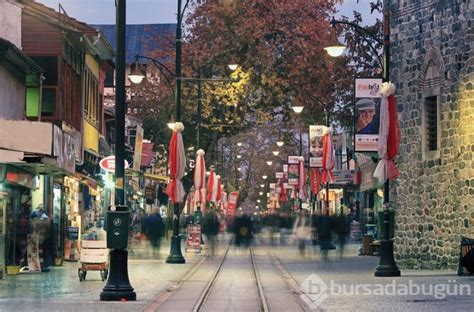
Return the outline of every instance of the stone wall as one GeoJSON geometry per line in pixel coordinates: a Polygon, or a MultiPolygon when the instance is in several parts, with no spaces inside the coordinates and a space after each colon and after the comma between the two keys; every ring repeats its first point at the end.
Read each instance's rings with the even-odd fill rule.
{"type": "Polygon", "coordinates": [[[460,236],[474,237],[474,93],[473,89],[474,79],[474,1],[458,0],[391,0],[391,16],[390,77],[397,87],[397,101],[401,131],[401,146],[397,162],[402,176],[391,184],[391,205],[396,210],[395,235],[395,253],[397,264],[403,268],[456,268],[458,261],[460,236]],[[424,108],[425,97],[437,96],[439,117],[438,130],[438,150],[428,152],[425,142],[426,138],[424,108]]]}

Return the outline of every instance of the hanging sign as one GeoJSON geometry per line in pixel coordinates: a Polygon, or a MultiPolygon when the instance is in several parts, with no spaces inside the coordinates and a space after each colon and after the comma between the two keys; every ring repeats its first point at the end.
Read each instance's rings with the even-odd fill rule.
{"type": "MultiPolygon", "coordinates": [[[[99,166],[105,171],[113,173],[115,172],[115,156],[108,156],[104,158],[99,162],[99,166]]],[[[129,168],[129,164],[126,159],[125,161],[124,159],[124,169],[129,168]]]]}
{"type": "Polygon", "coordinates": [[[381,89],[382,79],[378,78],[355,78],[355,105],[354,110],[355,114],[354,119],[355,147],[355,151],[377,151],[378,147],[380,114],[381,89]]]}
{"type": "Polygon", "coordinates": [[[283,179],[284,175],[284,173],[282,172],[276,172],[275,177],[277,179],[283,179]]]}

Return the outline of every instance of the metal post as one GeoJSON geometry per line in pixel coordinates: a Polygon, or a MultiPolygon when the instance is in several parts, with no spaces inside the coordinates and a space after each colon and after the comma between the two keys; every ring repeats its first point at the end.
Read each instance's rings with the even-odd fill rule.
{"type": "MultiPolygon", "coordinates": [[[[329,216],[329,182],[330,181],[326,182],[325,191],[326,189],[325,206],[325,213],[323,213],[327,216],[329,216]]],[[[330,127],[329,114],[328,108],[326,107],[325,106],[326,120],[326,127],[330,127]]]]}
{"type": "MultiPolygon", "coordinates": [[[[176,122],[181,122],[181,106],[180,108],[181,100],[181,50],[182,32],[181,27],[182,19],[181,4],[181,0],[178,0],[177,18],[176,39],[176,122]]],[[[170,253],[166,260],[166,263],[185,263],[185,260],[181,252],[181,244],[179,234],[179,203],[174,203],[173,226],[173,234],[171,242],[170,253]]]]}
{"type": "MultiPolygon", "coordinates": [[[[389,234],[390,225],[389,222],[389,181],[388,178],[384,184],[384,196],[383,200],[384,212],[384,237],[380,243],[380,257],[379,264],[376,269],[374,274],[379,277],[390,276],[400,276],[400,271],[395,262],[393,252],[393,240],[390,239],[389,234]]],[[[384,0],[384,37],[383,41],[384,53],[383,64],[383,82],[389,82],[389,72],[390,50],[390,0],[384,0]]]]}
{"type": "Polygon", "coordinates": [[[198,88],[198,92],[197,111],[197,149],[201,148],[200,147],[200,128],[202,121],[202,85],[201,70],[199,70],[198,88]]]}
{"type": "MultiPolygon", "coordinates": [[[[125,39],[126,17],[126,0],[116,0],[117,51],[116,60],[117,66],[116,73],[115,136],[115,202],[117,206],[123,206],[125,203],[124,181],[125,175],[124,176],[125,118],[125,39]]],[[[110,254],[109,274],[106,285],[100,294],[100,301],[136,301],[136,295],[129,281],[128,274],[128,251],[125,249],[113,249],[110,254]]]]}
{"type": "MultiPolygon", "coordinates": [[[[300,129],[299,134],[299,155],[302,156],[303,156],[302,147],[302,133],[300,129]]],[[[299,194],[299,211],[302,211],[303,210],[302,205],[302,201],[301,194],[299,194]]]]}
{"type": "MultiPolygon", "coordinates": [[[[201,149],[200,148],[200,128],[202,121],[202,92],[201,73],[201,69],[199,69],[198,82],[198,90],[197,111],[197,141],[196,139],[197,145],[197,150],[201,149]]],[[[201,224],[202,215],[201,206],[201,202],[197,202],[197,208],[194,215],[194,223],[197,224],[201,224]]],[[[200,240],[202,245],[204,243],[202,237],[202,231],[201,236],[200,240]]]]}

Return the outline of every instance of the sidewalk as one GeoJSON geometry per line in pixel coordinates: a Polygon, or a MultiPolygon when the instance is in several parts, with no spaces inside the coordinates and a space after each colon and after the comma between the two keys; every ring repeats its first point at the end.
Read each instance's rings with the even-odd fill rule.
{"type": "Polygon", "coordinates": [[[137,295],[137,302],[99,302],[99,296],[106,282],[102,282],[98,271],[89,271],[85,281],[79,282],[77,271],[80,262],[65,262],[63,266],[51,267],[49,272],[37,273],[28,273],[11,276],[7,276],[4,280],[0,280],[0,311],[49,311],[139,311],[154,299],[156,295],[166,288],[171,282],[178,279],[203,257],[198,254],[184,253],[184,241],[181,249],[186,260],[186,264],[166,264],[165,260],[169,252],[169,244],[163,244],[161,248],[160,259],[156,261],[145,255],[146,250],[145,245],[134,249],[134,256],[129,253],[128,270],[129,280],[137,295]],[[146,259],[136,259],[140,256],[146,259]]]}
{"type": "Polygon", "coordinates": [[[308,298],[316,304],[318,310],[327,311],[473,311],[474,277],[457,276],[455,271],[439,270],[401,270],[401,277],[375,277],[374,273],[379,261],[379,257],[373,256],[357,256],[359,244],[351,244],[346,246],[345,256],[340,260],[335,251],[329,251],[329,261],[325,262],[321,258],[319,248],[314,249],[312,245],[307,246],[307,257],[301,257],[296,246],[287,246],[269,247],[273,253],[279,257],[285,267],[294,277],[300,285],[306,281],[306,289],[313,289],[307,292],[308,298]],[[461,295],[461,283],[463,287],[461,295]]]}

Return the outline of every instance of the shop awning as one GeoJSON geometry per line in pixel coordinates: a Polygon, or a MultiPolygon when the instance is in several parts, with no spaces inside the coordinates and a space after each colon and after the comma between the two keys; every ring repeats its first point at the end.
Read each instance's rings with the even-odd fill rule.
{"type": "Polygon", "coordinates": [[[170,178],[165,176],[154,174],[146,173],[145,172],[144,177],[147,178],[154,180],[168,183],[170,179],[170,178]]]}
{"type": "Polygon", "coordinates": [[[88,186],[92,189],[97,190],[98,185],[99,186],[103,186],[102,184],[97,181],[93,179],[93,178],[83,174],[76,172],[74,175],[74,177],[82,183],[87,185],[88,186]]]}

